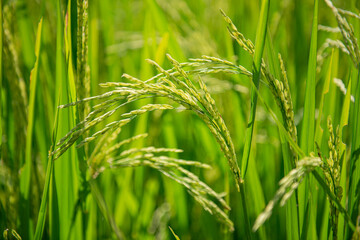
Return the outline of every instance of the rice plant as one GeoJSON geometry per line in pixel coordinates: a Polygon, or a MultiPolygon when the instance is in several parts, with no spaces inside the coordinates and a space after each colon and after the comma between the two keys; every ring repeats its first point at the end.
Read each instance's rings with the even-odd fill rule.
{"type": "Polygon", "coordinates": [[[360,237],[359,191],[360,103],[359,71],[360,52],[358,41],[360,23],[359,6],[356,1],[227,1],[220,2],[176,0],[118,1],[57,0],[34,2],[0,0],[1,37],[0,128],[1,137],[0,186],[0,230],[4,239],[356,239],[360,237]]]}

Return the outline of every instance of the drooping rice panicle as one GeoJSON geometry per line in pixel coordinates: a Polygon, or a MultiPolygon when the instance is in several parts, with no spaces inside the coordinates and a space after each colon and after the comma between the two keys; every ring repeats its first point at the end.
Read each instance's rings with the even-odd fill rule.
{"type": "MultiPolygon", "coordinates": [[[[178,62],[169,56],[174,66],[172,71],[165,70],[155,63],[150,61],[162,74],[150,81],[141,81],[128,75],[123,76],[133,83],[105,83],[100,86],[115,89],[101,95],[81,100],[59,107],[63,108],[82,104],[93,100],[102,101],[93,107],[93,111],[89,113],[85,119],[76,126],[64,137],[57,144],[58,148],[52,153],[56,159],[76,142],[78,138],[95,126],[103,122],[128,103],[147,97],[166,97],[183,106],[187,109],[196,112],[205,122],[220,143],[226,157],[236,164],[236,157],[234,147],[227,129],[204,83],[199,79],[200,92],[178,62]]],[[[181,167],[181,165],[208,168],[209,166],[202,163],[154,155],[171,152],[178,153],[182,150],[175,149],[147,147],[139,148],[131,148],[115,155],[123,145],[144,137],[146,135],[140,135],[114,144],[110,143],[120,131],[122,127],[138,116],[151,111],[175,109],[175,106],[168,104],[147,104],[135,110],[121,114],[121,119],[109,123],[90,136],[84,138],[76,147],[81,147],[85,144],[100,139],[98,144],[88,161],[91,177],[95,178],[102,172],[108,168],[147,166],[154,168],[188,188],[189,193],[208,211],[214,214],[232,230],[233,225],[224,212],[210,199],[206,195],[213,197],[225,208],[229,209],[222,198],[194,175],[181,167]],[[180,177],[172,168],[176,169],[187,177],[180,177]]]]}
{"type": "MultiPolygon", "coordinates": [[[[350,56],[355,66],[357,66],[360,60],[360,54],[358,42],[352,27],[348,22],[344,16],[340,15],[344,13],[344,11],[339,9],[335,7],[331,0],[325,0],[326,3],[330,8],[335,16],[342,35],[343,36],[345,45],[350,54],[350,56]]],[[[347,11],[346,11],[347,14],[349,12],[347,11]]]]}
{"type": "MultiPolygon", "coordinates": [[[[113,158],[108,156],[108,154],[102,156],[111,169],[117,168],[130,167],[146,166],[157,169],[166,176],[183,185],[194,198],[197,201],[208,211],[213,214],[221,221],[225,223],[232,232],[233,229],[233,223],[219,206],[212,200],[209,198],[214,198],[224,209],[231,209],[224,200],[222,194],[218,194],[203,182],[195,175],[181,166],[191,166],[205,168],[209,168],[208,165],[195,161],[191,161],[173,158],[165,156],[155,156],[154,154],[169,152],[179,152],[179,149],[168,149],[162,148],[158,149],[153,147],[139,149],[133,148],[123,152],[118,156],[113,158]],[[174,169],[180,172],[180,174],[173,170],[174,169]]],[[[124,140],[128,143],[133,140],[124,140]]],[[[100,169],[102,172],[104,169],[100,169]]]]}
{"type": "Polygon", "coordinates": [[[338,27],[332,27],[319,24],[318,26],[318,30],[321,31],[323,31],[331,33],[340,33],[340,28],[338,27]]]}
{"type": "Polygon", "coordinates": [[[317,72],[321,72],[319,71],[321,70],[325,59],[329,56],[329,52],[325,50],[327,50],[331,48],[335,48],[339,49],[344,53],[348,55],[350,55],[350,53],[342,41],[330,39],[328,38],[318,50],[317,57],[317,72]]]}
{"type": "MultiPolygon", "coordinates": [[[[347,90],[344,83],[341,79],[337,78],[333,78],[333,81],[335,84],[340,90],[345,96],[347,92],[347,90]]],[[[353,95],[351,95],[350,98],[352,102],[355,102],[355,99],[353,95]]]]}
{"type": "Polygon", "coordinates": [[[230,34],[238,43],[238,44],[251,54],[255,54],[254,53],[255,48],[252,42],[244,37],[244,35],[238,31],[236,27],[231,20],[225,13],[224,11],[220,10],[222,15],[223,15],[224,19],[228,24],[228,30],[230,34]]]}
{"type": "Polygon", "coordinates": [[[280,206],[284,206],[286,202],[291,196],[301,183],[305,176],[315,169],[316,167],[321,166],[322,162],[320,158],[316,157],[307,157],[302,159],[297,162],[297,167],[291,171],[282,179],[281,179],[279,183],[280,187],[275,194],[274,198],[269,202],[265,209],[257,218],[255,222],[253,227],[253,231],[255,231],[261,227],[265,222],[272,214],[274,208],[278,203],[280,206]]]}
{"type": "Polygon", "coordinates": [[[344,9],[338,8],[337,9],[339,12],[340,13],[347,16],[355,18],[360,20],[360,15],[344,9]]]}

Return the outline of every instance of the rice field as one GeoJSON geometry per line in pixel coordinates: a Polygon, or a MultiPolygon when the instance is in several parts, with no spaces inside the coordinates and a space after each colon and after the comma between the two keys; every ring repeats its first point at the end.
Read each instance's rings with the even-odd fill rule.
{"type": "Polygon", "coordinates": [[[0,90],[0,239],[301,239],[360,239],[360,153],[360,49],[358,39],[360,35],[360,6],[357,0],[301,0],[257,1],[123,0],[119,1],[101,0],[52,0],[46,1],[0,0],[0,43],[1,47],[0,90]]]}

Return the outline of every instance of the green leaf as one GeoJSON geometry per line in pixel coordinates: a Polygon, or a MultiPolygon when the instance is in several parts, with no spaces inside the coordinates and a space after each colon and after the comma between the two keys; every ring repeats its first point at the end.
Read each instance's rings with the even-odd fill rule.
{"type": "Polygon", "coordinates": [[[321,144],[323,133],[323,129],[321,128],[322,112],[323,114],[324,100],[325,96],[329,91],[330,83],[332,79],[333,75],[332,70],[333,72],[333,62],[334,50],[333,50],[331,55],[330,62],[324,84],[319,106],[319,112],[316,124],[315,135],[315,141],[320,144],[321,144]]]}
{"type": "MultiPolygon", "coordinates": [[[[36,227],[34,238],[35,240],[39,240],[43,239],[43,233],[45,225],[46,219],[46,214],[48,205],[49,195],[49,191],[51,191],[51,181],[53,181],[53,170],[54,166],[53,155],[49,155],[48,161],[45,178],[45,182],[43,190],[39,212],[38,217],[38,221],[36,227]]],[[[54,117],[55,120],[53,128],[52,145],[49,151],[50,152],[52,152],[56,143],[58,126],[59,120],[58,108],[56,108],[55,119],[54,117]]],[[[50,217],[51,219],[51,214],[50,217]]]]}
{"type": "Polygon", "coordinates": [[[315,116],[315,97],[316,77],[317,45],[318,11],[318,0],[314,0],[314,14],[313,19],[311,39],[309,60],[308,65],[308,71],[306,83],[305,96],[305,102],[303,114],[303,120],[301,132],[301,139],[300,146],[303,151],[307,154],[314,150],[314,142],[315,116]]]}
{"type": "MultiPolygon", "coordinates": [[[[263,0],[262,2],[260,15],[257,29],[255,45],[255,51],[253,61],[253,71],[252,69],[253,77],[253,81],[255,85],[256,89],[258,89],[261,75],[261,65],[262,59],[265,43],[266,37],[266,33],[268,17],[270,1],[268,0],[263,0]]],[[[245,135],[245,141],[244,150],[242,158],[242,166],[241,170],[242,174],[242,178],[244,178],[246,174],[249,159],[251,150],[251,145],[255,121],[255,117],[257,101],[257,95],[254,89],[252,89],[251,94],[251,106],[249,119],[248,124],[245,135]]]]}
{"type": "Polygon", "coordinates": [[[358,77],[354,95],[355,101],[352,109],[351,107],[352,117],[352,133],[351,140],[352,138],[351,151],[350,165],[349,188],[349,193],[348,198],[349,212],[352,220],[356,221],[358,215],[360,198],[359,184],[360,182],[360,132],[360,82],[359,84],[360,76],[360,66],[358,69],[358,77]]]}
{"type": "MultiPolygon", "coordinates": [[[[315,101],[316,79],[317,57],[317,42],[318,20],[318,0],[314,0],[314,7],[312,28],[309,59],[308,64],[308,70],[306,82],[305,97],[305,103],[303,113],[303,121],[301,131],[300,147],[304,152],[307,155],[314,150],[315,124],[315,101]]],[[[302,231],[302,235],[312,238],[316,237],[316,213],[315,209],[317,198],[316,189],[310,176],[305,179],[305,184],[301,185],[298,190],[299,213],[300,227],[302,229],[302,225],[307,218],[305,213],[311,214],[310,215],[308,227],[310,232],[307,234],[302,231]],[[307,204],[309,208],[309,211],[305,211],[307,204]],[[310,193],[311,191],[311,199],[309,199],[310,193]]]]}
{"type": "MultiPolygon", "coordinates": [[[[351,96],[351,89],[352,83],[351,78],[350,78],[342,109],[342,112],[340,122],[340,130],[339,137],[341,142],[340,143],[340,156],[342,164],[341,166],[341,170],[340,185],[343,190],[343,195],[342,199],[340,199],[342,205],[345,206],[346,202],[346,197],[348,192],[346,190],[347,172],[346,163],[347,165],[346,156],[346,146],[342,141],[342,135],[344,127],[348,125],[349,116],[350,112],[351,96]]],[[[345,223],[343,215],[340,215],[338,219],[338,237],[343,238],[345,238],[344,231],[345,223]]]]}
{"type": "MultiPolygon", "coordinates": [[[[30,221],[30,205],[29,199],[30,187],[32,171],[32,155],[33,133],[35,113],[35,100],[36,90],[38,79],[38,72],[40,57],[41,40],[42,32],[42,18],[38,25],[35,50],[36,59],[34,67],[31,72],[30,77],[30,90],[28,110],[28,117],[27,115],[28,122],[26,134],[25,164],[24,164],[22,172],[20,176],[20,192],[22,196],[22,217],[26,221],[30,221]]],[[[31,238],[30,236],[26,236],[29,232],[23,229],[25,236],[22,236],[26,238],[31,238]]]]}

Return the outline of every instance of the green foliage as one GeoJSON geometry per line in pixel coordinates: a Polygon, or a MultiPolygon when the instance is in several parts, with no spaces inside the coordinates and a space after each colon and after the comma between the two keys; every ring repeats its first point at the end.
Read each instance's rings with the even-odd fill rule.
{"type": "Polygon", "coordinates": [[[359,76],[360,50],[358,44],[360,25],[359,7],[355,1],[308,0],[300,1],[207,1],[174,0],[118,1],[57,0],[47,1],[0,1],[0,78],[0,231],[4,239],[267,239],[356,239],[359,235],[359,183],[360,95],[359,76]]]}

